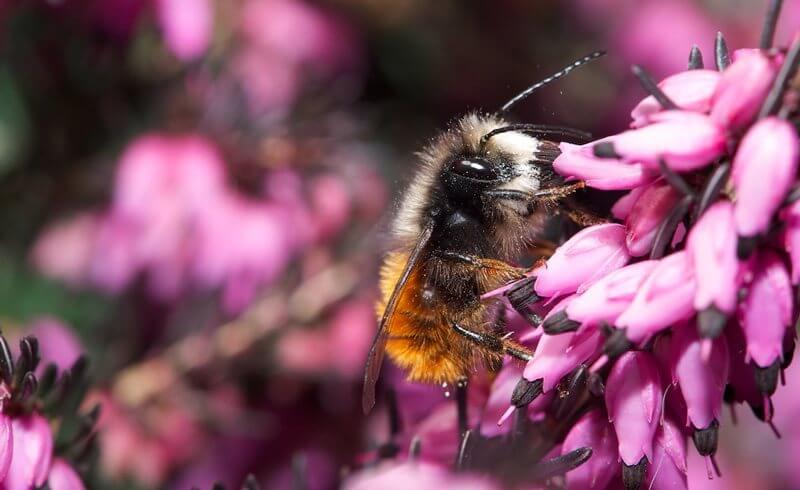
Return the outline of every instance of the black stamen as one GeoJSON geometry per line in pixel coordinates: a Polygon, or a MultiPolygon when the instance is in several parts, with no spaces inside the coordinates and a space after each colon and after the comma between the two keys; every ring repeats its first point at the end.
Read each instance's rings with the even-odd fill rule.
{"type": "Polygon", "coordinates": [[[527,408],[523,406],[524,407],[519,407],[514,410],[514,415],[511,433],[511,441],[517,441],[522,440],[524,436],[528,433],[529,421],[527,413],[527,408]]]}
{"type": "Polygon", "coordinates": [[[713,339],[718,337],[727,323],[728,318],[727,315],[712,304],[707,308],[699,312],[697,318],[698,330],[701,337],[709,339],[713,339]]]}
{"type": "Polygon", "coordinates": [[[389,420],[390,436],[393,438],[401,432],[402,427],[396,393],[393,388],[388,388],[386,393],[389,415],[389,420]]]}
{"type": "Polygon", "coordinates": [[[694,444],[697,449],[699,454],[703,456],[710,456],[715,454],[718,446],[719,424],[715,418],[708,428],[702,429],[695,428],[692,434],[694,444]]]}
{"type": "Polygon", "coordinates": [[[528,97],[532,93],[538,89],[566,75],[574,69],[606,54],[605,51],[596,51],[587,55],[552,75],[532,85],[511,99],[502,106],[498,112],[501,115],[509,111],[514,105],[528,97]]]}
{"type": "Polygon", "coordinates": [[[544,320],[542,327],[545,333],[551,335],[560,334],[577,330],[581,324],[573,320],[569,319],[565,310],[561,310],[544,320]]]}
{"type": "Polygon", "coordinates": [[[648,462],[646,457],[643,456],[641,460],[637,464],[630,466],[626,465],[623,461],[622,468],[622,472],[623,484],[626,490],[639,490],[644,482],[647,471],[648,462]]]}
{"type": "Polygon", "coordinates": [[[525,407],[538,397],[543,391],[543,379],[538,379],[533,381],[529,381],[524,378],[520,378],[512,393],[511,404],[517,407],[525,407]]]}
{"type": "Polygon", "coordinates": [[[778,109],[782,100],[785,88],[791,76],[795,73],[800,62],[800,38],[796,38],[791,46],[786,56],[785,60],[778,73],[771,89],[763,104],[758,117],[765,117],[774,114],[778,109]]]}
{"type": "Polygon", "coordinates": [[[541,299],[535,292],[535,286],[536,276],[530,276],[519,281],[504,293],[514,309],[518,311],[523,310],[530,305],[537,302],[541,299]]]}
{"type": "Polygon", "coordinates": [[[592,148],[594,156],[598,158],[603,158],[618,159],[622,157],[616,152],[613,142],[609,141],[594,144],[592,148]]]}
{"type": "Polygon", "coordinates": [[[581,447],[567,453],[539,463],[537,463],[530,476],[531,480],[536,480],[541,481],[567,472],[580,466],[591,458],[592,454],[592,449],[588,447],[581,447]]]}
{"type": "Polygon", "coordinates": [[[460,442],[455,464],[456,470],[462,470],[468,466],[470,459],[472,447],[473,431],[471,430],[466,430],[460,438],[460,442]]]}
{"type": "Polygon", "coordinates": [[[759,45],[760,49],[765,50],[771,48],[773,44],[775,31],[779,16],[782,4],[782,0],[771,0],[769,4],[762,31],[759,45]]]}
{"type": "Polygon", "coordinates": [[[683,220],[686,215],[693,200],[693,196],[686,196],[678,202],[673,210],[667,218],[663,221],[658,230],[654,241],[650,256],[651,259],[661,259],[665,254],[667,249],[673,238],[678,226],[683,220]]]}
{"type": "Polygon", "coordinates": [[[417,435],[411,440],[409,448],[409,459],[413,461],[417,460],[421,452],[421,441],[420,436],[417,435]]]}
{"type": "Polygon", "coordinates": [[[783,359],[781,365],[781,369],[785,370],[791,365],[794,355],[796,340],[794,334],[795,330],[788,331],[784,339],[783,352],[783,359]]]}
{"type": "Polygon", "coordinates": [[[770,366],[764,368],[754,365],[754,376],[756,384],[760,392],[766,395],[773,395],[777,387],[778,379],[780,368],[780,360],[775,360],[770,366]]]}
{"type": "Polygon", "coordinates": [[[45,368],[40,380],[39,379],[38,394],[40,397],[44,397],[48,395],[53,387],[57,376],[57,367],[53,364],[48,364],[45,368]]]}
{"type": "Polygon", "coordinates": [[[737,256],[740,260],[744,260],[750,257],[757,247],[760,241],[759,236],[745,237],[739,236],[737,243],[737,256]]]}
{"type": "Polygon", "coordinates": [[[783,203],[784,206],[789,205],[795,202],[800,199],[800,185],[796,185],[791,188],[788,194],[783,203]]]}
{"type": "Polygon", "coordinates": [[[610,333],[605,342],[603,348],[604,353],[611,359],[615,359],[631,349],[634,345],[628,339],[626,335],[625,329],[611,329],[610,333]]]}
{"type": "Polygon", "coordinates": [[[468,428],[467,397],[467,392],[468,382],[466,378],[462,378],[456,381],[456,397],[458,420],[459,435],[465,434],[468,428]]]}
{"type": "Polygon", "coordinates": [[[736,402],[736,395],[735,388],[730,384],[726,384],[723,395],[724,402],[730,404],[736,402]]]}
{"type": "Polygon", "coordinates": [[[599,398],[603,397],[605,393],[605,389],[604,382],[601,376],[597,373],[593,373],[589,376],[588,383],[588,388],[590,393],[594,396],[599,398]]]}
{"type": "Polygon", "coordinates": [[[11,384],[13,379],[14,371],[14,365],[13,358],[11,354],[10,348],[4,336],[0,332],[0,375],[7,384],[11,384]]]}
{"type": "Polygon", "coordinates": [[[640,65],[633,65],[631,70],[647,93],[653,96],[663,109],[668,110],[677,109],[678,107],[657,85],[647,72],[640,65]]]}
{"type": "Polygon", "coordinates": [[[578,403],[579,399],[584,395],[588,380],[588,369],[586,365],[581,365],[571,376],[565,390],[559,390],[560,396],[552,403],[552,411],[556,420],[564,420],[575,410],[579,408],[578,403]]]}
{"type": "Polygon", "coordinates": [[[694,191],[685,180],[668,166],[663,158],[659,158],[659,168],[666,181],[675,189],[680,193],[687,196],[694,196],[694,191]]]}
{"type": "Polygon", "coordinates": [[[688,65],[688,69],[691,70],[701,69],[704,68],[704,64],[702,54],[698,46],[694,45],[690,52],[688,65]]]}
{"type": "Polygon", "coordinates": [[[716,36],[715,43],[715,58],[716,66],[719,71],[725,70],[730,64],[730,58],[726,42],[722,33],[718,32],[716,36]]]}
{"type": "Polygon", "coordinates": [[[725,162],[716,167],[709,177],[701,191],[692,221],[696,222],[706,209],[717,200],[728,178],[731,163],[725,162]]]}

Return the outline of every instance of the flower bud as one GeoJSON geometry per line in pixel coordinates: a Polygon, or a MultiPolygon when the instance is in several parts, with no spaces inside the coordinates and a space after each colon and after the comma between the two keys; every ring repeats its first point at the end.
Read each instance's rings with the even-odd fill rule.
{"type": "Polygon", "coordinates": [[[688,469],[686,447],[686,439],[677,424],[666,418],[656,434],[654,448],[654,466],[659,470],[651,472],[648,490],[684,490],[688,489],[687,476],[688,469]]]}
{"type": "Polygon", "coordinates": [[[585,414],[575,423],[563,441],[561,453],[566,454],[573,450],[583,447],[590,447],[593,452],[592,456],[586,463],[571,471],[566,476],[568,490],[599,489],[605,488],[617,472],[615,464],[617,460],[617,440],[612,427],[602,410],[596,409],[585,414]]]}
{"type": "Polygon", "coordinates": [[[649,254],[655,240],[659,227],[673,209],[681,196],[673,187],[664,182],[657,182],[648,187],[635,202],[627,216],[625,225],[627,229],[626,242],[629,252],[633,257],[643,256],[649,254]]]}
{"type": "Polygon", "coordinates": [[[561,154],[555,160],[553,164],[554,170],[568,179],[576,179],[583,180],[588,187],[605,190],[616,190],[633,189],[655,179],[657,174],[653,171],[644,168],[640,163],[627,163],[615,158],[601,158],[593,155],[591,149],[567,143],[560,143],[561,154]]]}
{"type": "Polygon", "coordinates": [[[720,418],[724,390],[728,379],[729,357],[727,343],[723,335],[714,339],[701,339],[696,329],[689,325],[684,325],[674,330],[672,344],[672,368],[687,407],[687,417],[695,429],[707,429],[720,418]],[[710,353],[704,354],[703,342],[710,342],[710,353]]]}
{"type": "Polygon", "coordinates": [[[783,243],[785,248],[789,255],[791,264],[791,283],[797,285],[800,281],[800,200],[793,203],[783,210],[781,217],[784,224],[783,243]]]}
{"type": "Polygon", "coordinates": [[[708,164],[723,154],[726,148],[726,136],[721,127],[705,115],[686,111],[670,110],[651,115],[652,123],[642,128],[627,131],[608,138],[614,152],[626,162],[643,164],[649,168],[656,169],[662,159],[669,168],[679,172],[695,170],[708,164]]]}
{"type": "Polygon", "coordinates": [[[580,231],[559,247],[537,274],[535,290],[539,296],[550,297],[579,292],[608,273],[625,265],[630,260],[625,245],[625,228],[619,224],[608,223],[589,227],[580,231]]]}
{"type": "Polygon", "coordinates": [[[792,288],[788,274],[780,258],[774,252],[766,251],[756,257],[753,267],[753,276],[748,288],[748,293],[740,309],[740,320],[746,341],[746,361],[752,360],[758,367],[766,368],[782,357],[785,332],[791,323],[793,306],[792,288]]]}
{"type": "Polygon", "coordinates": [[[771,117],[759,121],[751,127],[744,137],[734,158],[731,177],[736,193],[734,212],[737,233],[742,237],[752,237],[767,231],[773,215],[782,203],[796,176],[798,164],[798,137],[796,131],[788,121],[771,117]]]}
{"type": "MultiPolygon", "coordinates": [[[[666,96],[682,109],[704,113],[710,109],[712,96],[715,91],[721,75],[717,70],[697,69],[677,73],[666,78],[657,85],[666,96]]],[[[640,102],[631,113],[633,120],[632,126],[636,128],[646,125],[652,115],[662,111],[662,107],[653,96],[648,96],[640,102]]]]}
{"type": "Polygon", "coordinates": [[[6,478],[11,462],[13,450],[12,428],[11,419],[9,416],[4,413],[0,412],[0,483],[6,478]]]}
{"type": "Polygon", "coordinates": [[[758,112],[772,84],[777,69],[763,53],[755,51],[749,54],[739,56],[722,74],[712,99],[710,117],[725,128],[740,129],[752,120],[758,112]]]}
{"type": "Polygon", "coordinates": [[[655,360],[651,354],[643,351],[632,351],[624,354],[618,359],[611,370],[606,384],[605,399],[610,421],[614,426],[619,443],[618,452],[623,463],[628,467],[638,465],[645,457],[647,462],[653,462],[653,440],[660,421],[661,411],[662,387],[655,360]]]}
{"type": "Polygon", "coordinates": [[[599,325],[605,322],[613,325],[619,316],[631,303],[644,281],[659,262],[654,260],[648,260],[629,265],[612,272],[592,285],[584,292],[569,303],[565,310],[569,319],[587,326],[594,325],[599,325]]]}
{"type": "Polygon", "coordinates": [[[643,341],[655,333],[694,314],[693,301],[695,293],[695,275],[686,252],[682,251],[670,255],[660,260],[644,281],[629,307],[617,319],[616,326],[626,329],[627,338],[636,344],[643,341]]]}

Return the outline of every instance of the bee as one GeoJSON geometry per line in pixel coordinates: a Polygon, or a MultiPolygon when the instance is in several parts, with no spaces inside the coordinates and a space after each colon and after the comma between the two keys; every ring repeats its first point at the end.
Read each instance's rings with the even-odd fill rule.
{"type": "MultiPolygon", "coordinates": [[[[491,320],[493,309],[489,302],[481,300],[482,294],[526,277],[526,269],[511,265],[532,241],[546,209],[553,209],[562,200],[583,186],[583,182],[567,183],[552,170],[552,163],[559,153],[558,143],[552,137],[589,141],[590,135],[573,129],[553,126],[509,123],[503,116],[514,105],[539,88],[565,75],[573,69],[604,54],[597,50],[549,77],[531,86],[510,100],[494,115],[468,114],[436,138],[419,154],[421,163],[399,205],[393,228],[399,246],[387,255],[381,270],[380,287],[382,295],[378,305],[380,324],[369,352],[365,370],[362,406],[366,414],[374,406],[376,384],[385,353],[406,373],[410,381],[443,384],[451,384],[468,377],[480,361],[492,369],[498,369],[505,355],[524,361],[530,360],[532,352],[497,329],[491,320]]],[[[521,280],[518,298],[530,298],[532,284],[521,280]]],[[[523,300],[510,302],[521,311],[528,305],[523,300]]]]}

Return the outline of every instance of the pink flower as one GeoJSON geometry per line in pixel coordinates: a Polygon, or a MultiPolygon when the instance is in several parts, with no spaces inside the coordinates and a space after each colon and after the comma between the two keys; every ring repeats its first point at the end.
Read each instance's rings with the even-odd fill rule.
{"type": "Polygon", "coordinates": [[[83,213],[68,219],[54,224],[45,229],[35,242],[31,256],[31,261],[36,268],[48,277],[62,281],[71,286],[75,287],[85,285],[87,275],[95,250],[95,240],[101,218],[97,213],[83,213]]]}
{"type": "Polygon", "coordinates": [[[696,286],[694,274],[687,252],[680,251],[661,259],[642,284],[631,304],[617,319],[616,326],[626,329],[627,338],[635,343],[641,342],[657,332],[681,320],[690,317],[694,312],[693,303],[696,286]]]}
{"type": "Polygon", "coordinates": [[[617,440],[612,426],[602,410],[592,410],[581,417],[574,425],[566,436],[562,445],[562,454],[566,454],[573,450],[583,447],[588,447],[592,449],[592,456],[586,463],[567,473],[567,490],[604,489],[615,475],[617,471],[617,440]]]}
{"type": "Polygon", "coordinates": [[[791,265],[791,275],[792,283],[796,285],[800,282],[800,201],[796,201],[785,208],[782,213],[781,217],[785,227],[783,238],[784,246],[789,254],[791,265]]]}
{"type": "Polygon", "coordinates": [[[697,330],[688,324],[674,329],[672,344],[672,363],[674,376],[680,388],[687,406],[687,426],[690,421],[694,429],[706,429],[711,427],[714,422],[719,420],[720,416],[725,386],[728,379],[728,368],[729,356],[727,344],[724,335],[712,340],[704,340],[699,337],[697,330]],[[710,342],[710,353],[703,354],[703,342],[710,342]]]}
{"type": "Polygon", "coordinates": [[[666,418],[656,434],[654,449],[654,459],[649,477],[650,481],[649,490],[684,490],[688,489],[687,478],[688,471],[686,447],[686,438],[679,428],[670,419],[666,418]]]}
{"type": "Polygon", "coordinates": [[[644,457],[649,463],[653,463],[653,439],[660,422],[662,390],[656,362],[651,354],[641,351],[624,353],[615,363],[608,377],[605,394],[606,405],[610,420],[614,426],[619,444],[619,455],[625,466],[630,467],[638,465],[644,457]]]}
{"type": "Polygon", "coordinates": [[[85,486],[76,472],[66,461],[60,458],[54,458],[47,482],[50,490],[84,490],[85,486]]]}
{"type": "Polygon", "coordinates": [[[729,201],[721,201],[709,208],[692,228],[688,236],[686,248],[693,267],[696,272],[695,276],[697,285],[694,301],[694,308],[699,311],[713,306],[725,314],[732,314],[736,309],[739,281],[739,263],[736,253],[736,232],[734,220],[733,207],[729,201]]]}
{"type": "Polygon", "coordinates": [[[570,302],[566,309],[567,317],[586,326],[600,325],[605,322],[613,325],[621,313],[627,309],[640,289],[642,284],[659,262],[654,260],[650,260],[629,265],[610,273],[595,283],[580,295],[570,302]]]}
{"type": "Polygon", "coordinates": [[[759,253],[755,260],[752,279],[749,284],[747,296],[741,305],[740,314],[740,322],[745,334],[747,345],[747,359],[751,359],[759,367],[766,368],[783,357],[783,342],[786,330],[792,324],[793,312],[793,295],[789,276],[780,258],[773,252],[766,251],[759,253]]]}
{"type": "Polygon", "coordinates": [[[626,219],[626,243],[630,254],[635,257],[646,255],[650,252],[661,224],[670,213],[681,196],[668,183],[658,182],[649,186],[640,196],[633,205],[626,219]]]}
{"type": "Polygon", "coordinates": [[[79,340],[71,328],[65,325],[60,321],[51,317],[42,317],[29,324],[26,333],[37,338],[42,362],[39,367],[51,363],[56,365],[62,372],[72,367],[76,360],[83,354],[84,350],[79,340]]]}
{"type": "Polygon", "coordinates": [[[549,258],[545,267],[537,272],[535,290],[538,295],[546,297],[556,296],[581,291],[604,275],[625,265],[629,259],[625,246],[625,230],[622,225],[609,223],[586,228],[577,233],[557,249],[554,255],[549,258]]]}
{"type": "Polygon", "coordinates": [[[613,206],[611,210],[614,217],[624,221],[630,213],[634,205],[638,199],[649,187],[645,185],[643,185],[635,188],[617,200],[617,201],[613,206]]]}
{"type": "Polygon", "coordinates": [[[762,52],[754,52],[748,55],[738,57],[723,73],[713,97],[710,116],[716,122],[726,128],[739,129],[751,121],[759,110],[772,84],[776,71],[775,67],[762,52]]]}
{"type": "Polygon", "coordinates": [[[569,179],[583,180],[587,186],[604,190],[619,190],[635,188],[654,179],[654,173],[637,163],[626,163],[614,158],[600,158],[593,155],[591,148],[583,147],[564,142],[560,143],[561,154],[554,160],[553,167],[558,173],[569,179]]]}
{"type": "Polygon", "coordinates": [[[441,467],[421,462],[407,462],[401,464],[389,463],[370,470],[358,473],[346,481],[344,485],[344,490],[370,490],[379,488],[383,490],[405,490],[409,488],[416,490],[438,490],[444,488],[456,488],[464,490],[495,490],[499,487],[484,477],[454,474],[441,467]]]}
{"type": "Polygon", "coordinates": [[[743,237],[751,237],[766,232],[773,216],[796,178],[800,148],[796,131],[790,123],[781,119],[771,117],[759,121],[749,130],[742,140],[733,162],[732,179],[736,193],[736,201],[734,207],[734,216],[738,234],[743,237]]]}
{"type": "MultiPolygon", "coordinates": [[[[677,73],[666,78],[657,85],[665,94],[670,99],[681,109],[705,113],[710,109],[711,99],[721,75],[717,70],[697,69],[677,73]]],[[[662,107],[653,96],[648,96],[635,107],[631,113],[633,120],[632,126],[637,128],[646,125],[650,120],[650,116],[662,111],[662,107]]]]}
{"type": "Polygon", "coordinates": [[[6,414],[0,411],[0,482],[3,482],[5,479],[11,464],[13,452],[13,445],[12,422],[10,417],[6,414]]]}
{"type": "Polygon", "coordinates": [[[4,484],[10,490],[23,489],[42,486],[47,479],[51,464],[53,449],[53,435],[48,421],[40,415],[35,413],[12,419],[11,424],[11,430],[13,450],[10,467],[4,484]]]}
{"type": "Polygon", "coordinates": [[[166,44],[175,56],[184,61],[190,61],[202,55],[207,49],[211,39],[213,24],[213,5],[211,0],[157,0],[156,4],[159,23],[164,33],[166,44]]]}
{"type": "MultiPolygon", "coordinates": [[[[492,383],[491,390],[482,414],[480,428],[480,434],[486,437],[492,437],[506,433],[510,430],[511,424],[505,423],[505,419],[513,413],[509,409],[509,402],[524,370],[516,363],[506,363],[492,383]]],[[[553,399],[552,395],[554,391],[535,398],[526,408],[529,420],[537,420],[543,418],[553,399]]]]}
{"type": "Polygon", "coordinates": [[[710,163],[723,154],[726,148],[726,136],[722,128],[705,115],[686,111],[670,110],[651,115],[652,123],[644,127],[623,132],[607,139],[616,154],[620,155],[624,161],[643,164],[651,168],[657,168],[661,159],[672,169],[685,172],[700,168],[710,163]]]}

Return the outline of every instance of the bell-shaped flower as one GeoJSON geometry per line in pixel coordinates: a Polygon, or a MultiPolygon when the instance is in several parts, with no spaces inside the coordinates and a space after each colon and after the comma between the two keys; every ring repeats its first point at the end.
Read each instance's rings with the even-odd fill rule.
{"type": "Polygon", "coordinates": [[[771,86],[776,73],[776,67],[763,52],[754,51],[748,54],[740,56],[724,71],[712,99],[710,117],[719,124],[726,128],[739,129],[751,121],[757,114],[771,86]]]}
{"type": "Polygon", "coordinates": [[[649,186],[640,186],[635,188],[617,200],[611,210],[613,216],[618,219],[623,221],[627,218],[636,202],[641,195],[649,186]]]}
{"type": "Polygon", "coordinates": [[[639,466],[646,457],[645,464],[653,462],[653,440],[660,421],[663,392],[655,358],[650,353],[642,351],[632,351],[621,355],[612,368],[605,386],[605,400],[610,421],[614,426],[619,444],[618,450],[621,460],[628,469],[639,466]]]}
{"type": "Polygon", "coordinates": [[[554,160],[553,167],[556,172],[570,180],[574,179],[583,180],[588,187],[604,190],[619,190],[632,189],[651,181],[656,178],[657,174],[637,163],[627,163],[615,158],[602,158],[595,156],[590,148],[562,142],[560,146],[561,154],[554,160]]]}
{"type": "Polygon", "coordinates": [[[792,284],[797,285],[800,281],[800,199],[788,206],[782,211],[781,216],[784,225],[783,242],[784,247],[789,254],[791,265],[791,276],[792,284]]]}
{"type": "Polygon", "coordinates": [[[61,458],[55,458],[52,463],[47,483],[50,490],[84,490],[85,486],[77,473],[70,464],[61,458]]]}
{"type": "MultiPolygon", "coordinates": [[[[602,344],[602,334],[596,329],[591,330],[574,331],[556,335],[543,334],[536,347],[533,358],[527,363],[522,376],[530,382],[541,380],[542,384],[542,392],[546,393],[553,389],[563,377],[598,353],[602,344]]],[[[568,297],[551,310],[545,320],[563,310],[574,297],[568,297]]]]}
{"type": "Polygon", "coordinates": [[[677,425],[668,418],[663,423],[656,434],[654,448],[654,462],[649,477],[649,483],[647,487],[650,490],[684,490],[688,489],[687,475],[688,471],[686,445],[686,438],[677,425]]]}
{"type": "Polygon", "coordinates": [[[687,111],[671,110],[658,113],[651,116],[652,123],[642,128],[626,131],[609,138],[605,144],[611,144],[613,153],[621,157],[624,162],[641,163],[650,168],[657,169],[661,160],[671,169],[682,172],[698,169],[710,163],[725,152],[727,137],[723,129],[706,115],[687,111]]]}
{"type": "Polygon", "coordinates": [[[0,410],[0,483],[6,478],[11,462],[13,450],[13,443],[11,418],[0,410]]]}
{"type": "Polygon", "coordinates": [[[572,427],[563,442],[561,453],[566,454],[576,449],[589,446],[592,450],[592,456],[586,463],[567,473],[566,477],[568,490],[601,489],[605,488],[617,472],[616,464],[618,457],[617,450],[618,444],[613,428],[603,411],[599,409],[595,409],[584,414],[572,427]]]}
{"type": "Polygon", "coordinates": [[[709,208],[692,228],[688,236],[686,248],[695,271],[696,282],[697,286],[694,301],[694,308],[700,311],[712,306],[727,314],[733,313],[736,307],[739,281],[739,263],[736,253],[736,231],[734,221],[732,204],[728,201],[720,201],[709,208]]]}
{"type": "MultiPolygon", "coordinates": [[[[511,424],[504,424],[505,420],[514,411],[509,409],[509,401],[523,373],[522,367],[517,363],[506,363],[497,375],[492,383],[490,392],[481,416],[480,434],[485,437],[494,437],[508,432],[511,424]]],[[[535,398],[527,407],[528,417],[532,420],[540,420],[552,401],[552,395],[547,394],[535,398]]]]}
{"type": "Polygon", "coordinates": [[[600,325],[604,322],[613,325],[620,314],[628,308],[644,281],[659,262],[654,260],[648,260],[629,265],[610,273],[595,283],[569,303],[565,311],[569,319],[580,323],[586,327],[600,325]]]}
{"type": "Polygon", "coordinates": [[[50,469],[54,444],[53,435],[48,421],[39,414],[34,413],[12,419],[11,426],[13,450],[9,469],[4,482],[6,488],[17,489],[40,487],[46,482],[50,469]]]}
{"type": "MultiPolygon", "coordinates": [[[[658,85],[662,92],[680,108],[684,110],[689,110],[704,113],[710,109],[711,100],[721,76],[720,71],[705,69],[698,69],[680,72],[664,79],[658,85]]],[[[652,95],[642,100],[631,113],[633,127],[642,127],[648,123],[650,116],[662,111],[662,107],[652,95]]]]}
{"type": "Polygon", "coordinates": [[[764,251],[756,257],[752,272],[753,276],[748,288],[747,294],[740,309],[740,321],[745,335],[747,361],[751,360],[762,369],[768,367],[783,357],[783,345],[786,329],[791,325],[793,306],[793,295],[789,276],[781,259],[774,252],[764,251]]]}
{"type": "Polygon", "coordinates": [[[690,422],[695,429],[707,429],[720,419],[723,396],[729,373],[729,356],[727,343],[724,336],[720,336],[715,339],[702,339],[695,328],[690,325],[684,325],[673,330],[672,349],[672,370],[687,406],[687,426],[690,422]],[[704,354],[704,343],[710,344],[710,352],[704,354]]]}
{"type": "Polygon", "coordinates": [[[782,119],[770,117],[761,120],[752,126],[743,138],[733,161],[731,177],[736,193],[734,212],[735,221],[738,234],[743,237],[752,237],[767,231],[773,215],[780,206],[796,178],[800,148],[797,133],[792,124],[782,119]]]}
{"type": "Polygon", "coordinates": [[[643,256],[649,254],[655,240],[659,227],[671,212],[681,196],[673,187],[665,182],[659,182],[651,185],[645,190],[633,205],[626,219],[626,226],[627,230],[626,241],[629,253],[634,257],[643,256]]]}
{"type": "Polygon", "coordinates": [[[660,260],[644,281],[629,307],[619,316],[616,322],[617,327],[626,329],[626,335],[631,342],[638,343],[648,338],[655,333],[675,323],[692,315],[694,311],[693,304],[695,292],[695,275],[686,251],[680,251],[672,254],[660,260]]]}
{"type": "Polygon", "coordinates": [[[581,291],[610,272],[624,266],[630,258],[625,245],[625,227],[619,224],[609,223],[587,227],[577,233],[558,248],[548,260],[545,266],[538,271],[535,286],[536,293],[543,297],[552,297],[581,291]]]}

